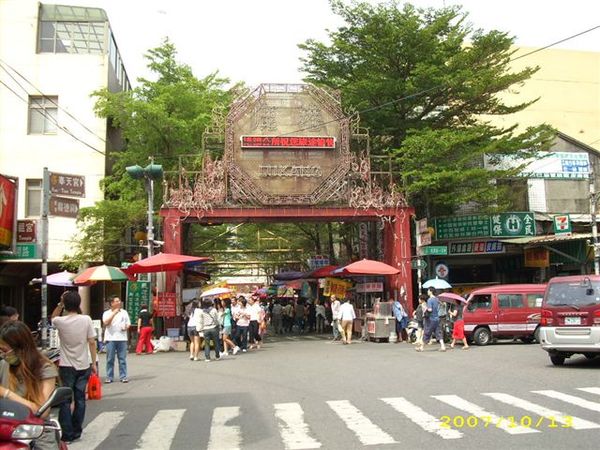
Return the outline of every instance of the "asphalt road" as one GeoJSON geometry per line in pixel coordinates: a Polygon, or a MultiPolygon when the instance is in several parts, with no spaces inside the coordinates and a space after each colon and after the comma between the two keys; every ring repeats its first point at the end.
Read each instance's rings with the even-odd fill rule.
{"type": "MultiPolygon", "coordinates": [[[[128,355],[130,383],[103,385],[103,398],[99,401],[89,401],[83,438],[69,447],[75,449],[205,449],[286,449],[319,448],[327,449],[384,448],[538,449],[597,448],[600,437],[600,359],[571,358],[564,367],[554,367],[540,346],[507,342],[463,351],[458,349],[441,353],[435,345],[418,354],[410,344],[358,343],[345,346],[312,336],[267,341],[262,349],[208,363],[189,361],[187,353],[175,352],[141,356],[128,355]]],[[[104,374],[103,358],[100,372],[104,374]]]]}

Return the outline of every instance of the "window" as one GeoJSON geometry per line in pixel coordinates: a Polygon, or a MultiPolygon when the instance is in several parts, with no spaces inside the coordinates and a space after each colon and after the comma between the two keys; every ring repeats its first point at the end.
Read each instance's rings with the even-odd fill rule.
{"type": "Polygon", "coordinates": [[[498,300],[499,308],[520,308],[524,307],[522,295],[520,294],[498,294],[498,300]]]}
{"type": "Polygon", "coordinates": [[[42,179],[26,179],[26,217],[37,217],[41,216],[42,185],[42,179]]]}
{"type": "Polygon", "coordinates": [[[473,311],[479,309],[491,309],[492,303],[491,299],[491,295],[476,295],[469,301],[468,310],[473,311]]]}
{"type": "Polygon", "coordinates": [[[58,97],[38,96],[29,96],[29,134],[56,134],[57,128],[58,97]]]}
{"type": "Polygon", "coordinates": [[[45,5],[40,5],[38,39],[38,51],[42,53],[66,53],[89,54],[104,54],[105,38],[108,26],[108,19],[103,9],[60,5],[45,5]]]}
{"type": "Polygon", "coordinates": [[[543,299],[543,294],[527,294],[527,302],[529,307],[541,307],[543,299]]]}

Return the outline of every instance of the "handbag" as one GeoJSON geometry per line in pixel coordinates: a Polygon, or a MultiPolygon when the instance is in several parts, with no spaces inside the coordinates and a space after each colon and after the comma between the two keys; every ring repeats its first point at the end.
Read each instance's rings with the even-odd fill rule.
{"type": "Polygon", "coordinates": [[[102,396],[100,377],[96,373],[92,373],[89,378],[87,387],[88,399],[93,400],[100,400],[102,396]]]}

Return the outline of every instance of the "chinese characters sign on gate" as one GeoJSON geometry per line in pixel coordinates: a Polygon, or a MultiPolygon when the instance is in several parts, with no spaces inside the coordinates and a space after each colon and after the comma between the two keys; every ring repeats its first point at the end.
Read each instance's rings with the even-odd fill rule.
{"type": "Polygon", "coordinates": [[[154,313],[156,317],[177,317],[177,302],[176,293],[162,292],[158,294],[158,301],[155,306],[156,306],[154,313]]]}
{"type": "Polygon", "coordinates": [[[139,281],[131,282],[131,281],[127,283],[126,309],[133,323],[136,322],[142,304],[148,305],[150,308],[150,283],[146,281],[139,281]]]}
{"type": "Polygon", "coordinates": [[[481,237],[518,237],[535,236],[535,220],[533,212],[510,212],[490,216],[484,215],[474,215],[451,217],[435,218],[436,240],[481,237]]]}

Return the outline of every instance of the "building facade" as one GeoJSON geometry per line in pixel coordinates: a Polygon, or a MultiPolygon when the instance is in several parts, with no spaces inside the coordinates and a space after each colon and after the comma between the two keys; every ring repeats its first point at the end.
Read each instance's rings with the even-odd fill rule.
{"type": "MultiPolygon", "coordinates": [[[[108,152],[120,148],[119,133],[107,121],[95,116],[93,92],[105,88],[115,91],[130,90],[129,80],[105,11],[98,8],[44,4],[31,0],[0,0],[0,173],[18,179],[16,255],[0,258],[0,295],[3,303],[17,307],[25,321],[31,325],[39,320],[39,286],[31,285],[29,281],[41,275],[40,228],[43,171],[45,167],[55,176],[50,180],[60,194],[50,201],[48,252],[49,273],[57,272],[63,257],[71,251],[72,241],[77,232],[76,219],[78,208],[92,206],[104,197],[100,184],[106,173],[108,152]]],[[[49,294],[50,304],[57,293],[50,288],[49,294]]]]}

